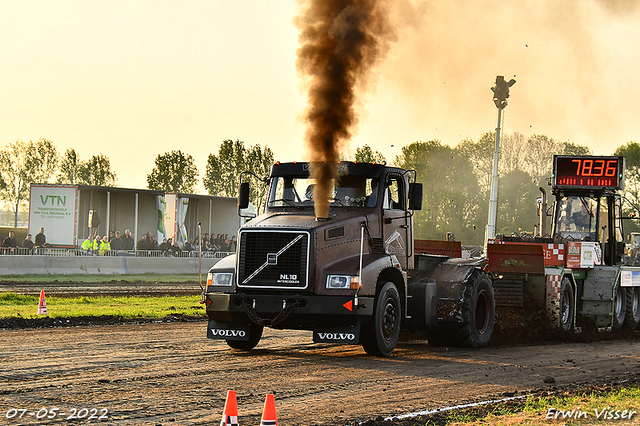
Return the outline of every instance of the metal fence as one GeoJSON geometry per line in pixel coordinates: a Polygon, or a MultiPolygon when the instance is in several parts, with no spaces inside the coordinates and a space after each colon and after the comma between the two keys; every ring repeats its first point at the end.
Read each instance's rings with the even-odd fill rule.
{"type": "MultiPolygon", "coordinates": [[[[100,255],[98,251],[88,250],[62,248],[35,248],[31,249],[19,247],[15,248],[3,247],[0,250],[0,255],[24,255],[47,256],[129,256],[153,258],[160,257],[199,258],[199,251],[186,251],[174,252],[170,250],[165,251],[155,250],[107,251],[100,255]]],[[[220,259],[232,254],[234,252],[208,251],[202,251],[202,258],[207,258],[220,259]]]]}

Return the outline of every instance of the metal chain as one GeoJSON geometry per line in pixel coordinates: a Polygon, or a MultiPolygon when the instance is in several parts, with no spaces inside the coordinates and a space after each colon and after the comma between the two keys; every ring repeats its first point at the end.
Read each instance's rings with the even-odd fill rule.
{"type": "Polygon", "coordinates": [[[300,306],[299,301],[296,301],[290,305],[288,305],[272,320],[266,319],[262,319],[253,307],[253,306],[246,301],[252,299],[242,299],[242,305],[246,313],[251,321],[260,326],[270,326],[272,327],[277,325],[284,321],[293,311],[296,308],[300,306]]]}

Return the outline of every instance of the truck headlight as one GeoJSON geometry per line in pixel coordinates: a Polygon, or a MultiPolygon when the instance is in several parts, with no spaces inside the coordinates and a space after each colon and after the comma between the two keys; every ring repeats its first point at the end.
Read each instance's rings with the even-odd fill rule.
{"type": "Polygon", "coordinates": [[[233,282],[233,273],[229,272],[209,272],[207,278],[207,286],[231,286],[233,282]]]}
{"type": "Polygon", "coordinates": [[[358,289],[359,285],[358,276],[342,275],[328,275],[326,283],[326,289],[358,289]]]}

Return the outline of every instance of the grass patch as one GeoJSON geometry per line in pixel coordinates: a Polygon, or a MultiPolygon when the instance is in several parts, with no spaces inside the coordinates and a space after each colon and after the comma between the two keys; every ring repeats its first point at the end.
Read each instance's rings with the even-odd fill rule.
{"type": "Polygon", "coordinates": [[[480,407],[440,414],[432,418],[428,417],[409,422],[401,422],[402,426],[440,426],[444,425],[459,426],[475,426],[486,425],[505,426],[528,425],[532,426],[553,425],[596,425],[615,424],[619,426],[624,425],[640,425],[640,386],[637,382],[628,386],[606,391],[598,390],[582,391],[570,396],[530,397],[522,402],[499,403],[485,408],[480,407]]]}
{"type": "MultiPolygon", "coordinates": [[[[166,283],[198,283],[199,278],[198,274],[128,274],[118,275],[114,274],[110,275],[94,274],[52,274],[4,275],[0,276],[0,283],[40,283],[63,282],[94,283],[116,282],[129,283],[155,283],[159,282],[166,283]]],[[[203,271],[203,280],[206,280],[207,271],[203,271]]]]}
{"type": "MultiPolygon", "coordinates": [[[[200,295],[184,296],[134,297],[90,297],[84,296],[72,298],[47,296],[46,301],[48,316],[52,318],[63,318],[89,316],[114,316],[127,319],[140,318],[162,318],[168,315],[177,314],[196,316],[205,314],[204,305],[199,303],[200,295]]],[[[2,292],[0,296],[0,318],[9,318],[13,317],[26,318],[38,318],[43,316],[37,315],[39,297],[19,294],[11,292],[2,292]]]]}

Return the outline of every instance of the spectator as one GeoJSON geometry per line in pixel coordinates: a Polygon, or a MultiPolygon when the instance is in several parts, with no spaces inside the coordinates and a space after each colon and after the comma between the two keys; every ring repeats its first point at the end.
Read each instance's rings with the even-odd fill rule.
{"type": "MultiPolygon", "coordinates": [[[[182,253],[182,251],[175,241],[174,241],[170,248],[171,253],[175,256],[178,256],[181,251],[182,253]]],[[[168,240],[171,241],[171,239],[168,240]]]]}
{"type": "Polygon", "coordinates": [[[29,232],[26,237],[23,241],[21,245],[24,248],[31,249],[34,247],[34,243],[32,240],[32,236],[29,232]]]}
{"type": "Polygon", "coordinates": [[[46,237],[44,233],[44,227],[41,227],[38,234],[36,235],[35,240],[35,246],[39,247],[43,247],[45,245],[46,241],[46,237]]]}
{"type": "Polygon", "coordinates": [[[143,234],[142,239],[138,241],[137,246],[137,250],[148,250],[149,248],[149,246],[147,234],[143,234]]]}
{"type": "Polygon", "coordinates": [[[96,235],[95,238],[92,243],[92,252],[94,255],[98,255],[101,244],[101,239],[99,235],[96,235]]]}
{"type": "Polygon", "coordinates": [[[82,243],[81,248],[88,253],[90,253],[92,249],[93,245],[93,240],[91,236],[89,235],[86,240],[82,243]]]}
{"type": "Polygon", "coordinates": [[[124,236],[122,237],[123,245],[123,249],[126,250],[133,250],[134,246],[134,240],[130,233],[130,229],[126,229],[124,232],[124,236]]]}
{"type": "Polygon", "coordinates": [[[229,252],[229,245],[228,234],[224,234],[224,235],[221,240],[220,246],[220,250],[224,252],[229,252]]]}
{"type": "Polygon", "coordinates": [[[232,236],[230,241],[228,251],[231,252],[235,252],[236,250],[237,245],[236,238],[235,236],[232,236]]]}
{"type": "Polygon", "coordinates": [[[110,241],[111,250],[123,250],[124,246],[124,242],[120,236],[120,232],[116,231],[114,236],[110,241]]]}
{"type": "Polygon", "coordinates": [[[3,240],[1,244],[2,248],[10,248],[12,252],[16,247],[16,242],[14,237],[14,233],[13,231],[9,231],[9,233],[7,237],[3,240]]]}
{"type": "Polygon", "coordinates": [[[190,251],[194,250],[193,247],[193,241],[192,239],[188,239],[188,241],[184,243],[183,250],[186,251],[190,251]]]}
{"type": "Polygon", "coordinates": [[[201,249],[203,252],[206,251],[211,251],[212,249],[209,244],[209,243],[208,239],[203,239],[203,243],[202,244],[201,249]]]}
{"type": "Polygon", "coordinates": [[[157,240],[157,236],[153,235],[151,239],[149,245],[149,249],[152,250],[158,250],[159,248],[159,246],[157,240]]]}
{"type": "Polygon", "coordinates": [[[109,242],[108,236],[105,235],[100,243],[99,251],[99,255],[104,256],[104,255],[108,255],[111,250],[111,246],[109,242]]]}
{"type": "Polygon", "coordinates": [[[168,241],[165,237],[158,247],[158,250],[162,251],[163,253],[167,252],[170,248],[171,247],[170,238],[168,241]]]}

